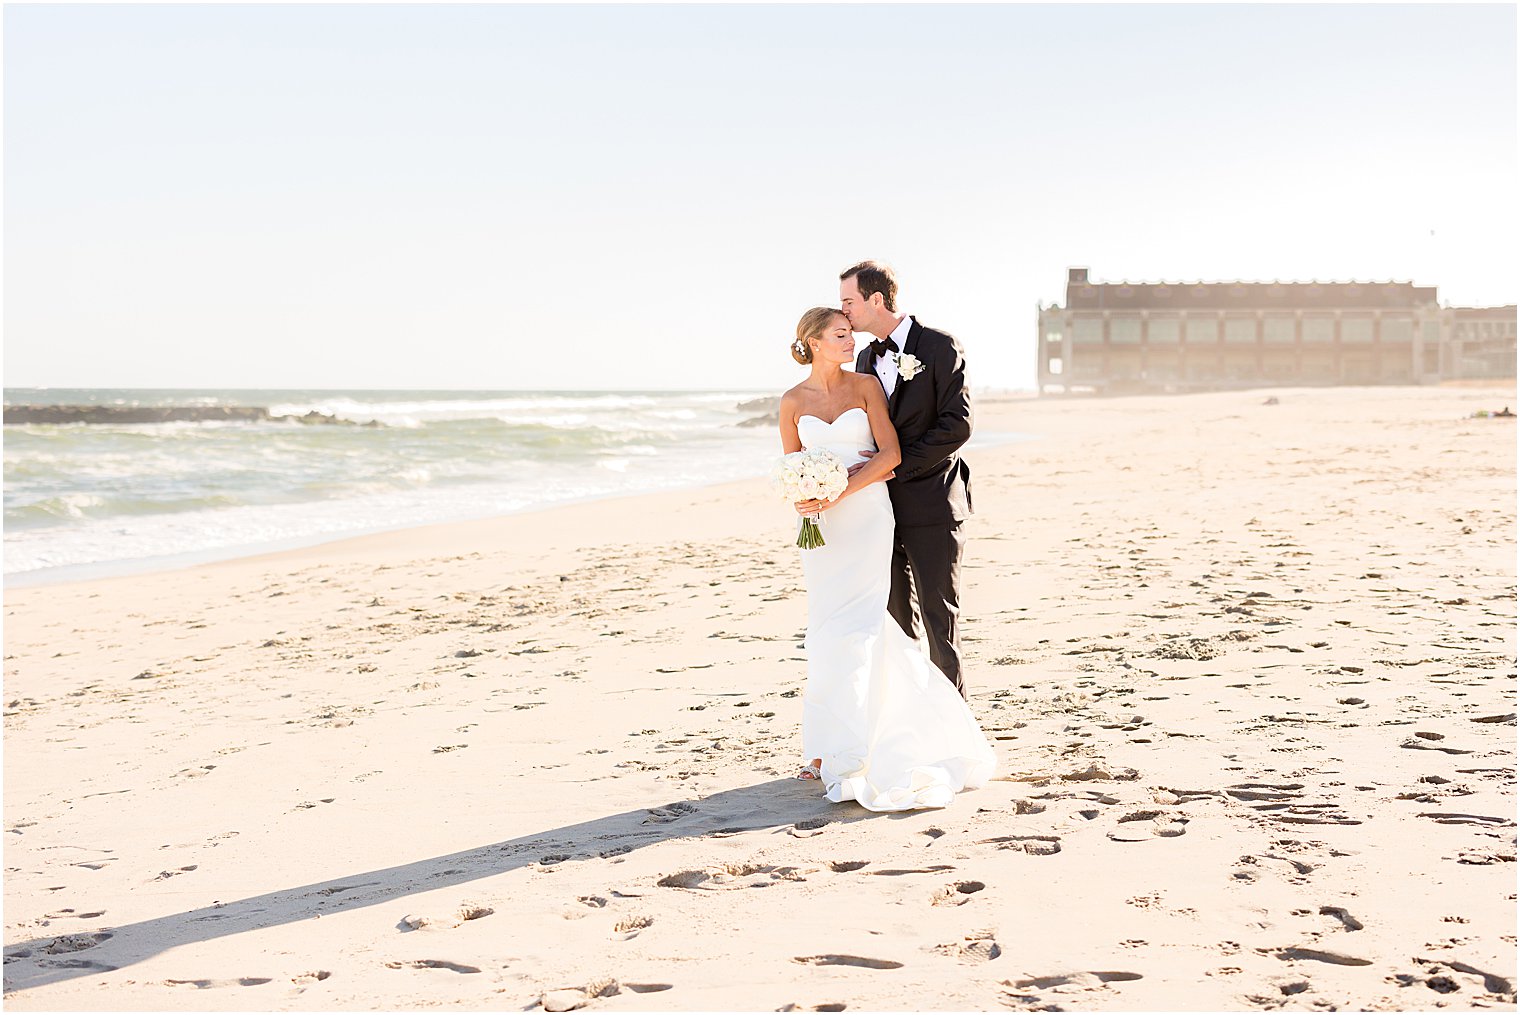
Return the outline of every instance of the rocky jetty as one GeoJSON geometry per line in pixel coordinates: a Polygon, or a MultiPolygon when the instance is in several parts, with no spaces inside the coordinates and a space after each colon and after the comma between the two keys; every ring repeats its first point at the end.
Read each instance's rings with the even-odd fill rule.
{"type": "Polygon", "coordinates": [[[266,407],[201,406],[168,406],[164,407],[73,405],[5,405],[2,420],[6,424],[131,424],[217,421],[240,422],[290,422],[319,425],[364,426],[382,426],[377,422],[371,421],[363,424],[314,411],[301,415],[271,415],[266,407]]]}
{"type": "Polygon", "coordinates": [[[736,407],[737,411],[762,414],[749,417],[734,425],[741,427],[753,427],[779,424],[779,416],[780,396],[765,396],[738,403],[736,407]]]}
{"type": "Polygon", "coordinates": [[[778,410],[781,400],[779,395],[768,395],[738,403],[735,408],[740,411],[753,412],[774,412],[778,410]]]}

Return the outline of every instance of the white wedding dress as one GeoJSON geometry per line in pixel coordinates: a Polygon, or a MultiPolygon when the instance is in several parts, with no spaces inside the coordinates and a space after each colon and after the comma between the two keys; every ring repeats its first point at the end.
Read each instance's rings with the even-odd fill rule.
{"type": "MultiPolygon", "coordinates": [[[[965,701],[916,643],[906,635],[887,611],[895,521],[885,483],[875,483],[821,513],[824,547],[800,551],[808,594],[807,681],[803,699],[803,754],[806,759],[822,758],[821,773],[828,800],[854,800],[872,812],[946,806],[958,790],[982,786],[994,773],[995,756],[965,701]]],[[[806,414],[798,420],[798,434],[805,448],[827,447],[849,466],[865,459],[860,450],[876,448],[865,409],[852,408],[830,423],[806,414]]]]}

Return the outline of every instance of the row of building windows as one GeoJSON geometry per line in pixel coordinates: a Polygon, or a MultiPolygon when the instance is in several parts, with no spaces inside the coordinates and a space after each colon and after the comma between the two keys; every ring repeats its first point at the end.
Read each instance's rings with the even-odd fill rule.
{"type": "Polygon", "coordinates": [[[1516,326],[1514,322],[1492,321],[1458,321],[1455,327],[1455,336],[1459,339],[1474,339],[1514,337],[1516,333],[1516,326]]]}
{"type": "MultiPolygon", "coordinates": [[[[1072,382],[1089,382],[1102,379],[1119,380],[1166,380],[1182,378],[1194,380],[1235,380],[1257,376],[1281,379],[1334,377],[1394,380],[1412,380],[1415,364],[1408,356],[1379,356],[1363,353],[1356,355],[1295,358],[1291,356],[1264,358],[1259,364],[1254,358],[1236,357],[1203,360],[1179,356],[1150,357],[1116,356],[1101,360],[1079,359],[1072,363],[1052,362],[1052,376],[1065,376],[1072,382]]],[[[1439,370],[1438,350],[1426,350],[1421,362],[1426,372],[1439,370]]]]}
{"type": "MultiPolygon", "coordinates": [[[[1153,344],[1174,344],[1184,339],[1189,344],[1218,342],[1220,335],[1220,320],[1214,316],[1202,317],[1152,316],[1148,322],[1148,343],[1153,344]]],[[[1296,324],[1293,315],[1271,314],[1260,319],[1261,339],[1266,344],[1290,344],[1296,342],[1296,324]]],[[[1258,334],[1258,318],[1236,316],[1223,318],[1223,341],[1228,344],[1256,344],[1258,334]]],[[[1302,336],[1305,343],[1330,343],[1335,341],[1336,321],[1331,315],[1305,314],[1302,319],[1302,336]]],[[[1142,340],[1142,320],[1136,316],[1116,316],[1108,320],[1109,342],[1116,345],[1139,344],[1142,340]]],[[[1372,343],[1375,337],[1373,317],[1344,315],[1340,318],[1340,338],[1343,343],[1372,343]]],[[[1381,322],[1381,341],[1385,343],[1409,343],[1414,339],[1415,320],[1407,316],[1384,316],[1381,322]]],[[[1072,340],[1078,344],[1101,344],[1104,340],[1104,320],[1093,317],[1077,317],[1073,323],[1072,340]]],[[[1439,323],[1427,320],[1422,326],[1422,337],[1430,343],[1439,340],[1439,323]]],[[[1049,343],[1058,343],[1064,338],[1060,330],[1047,330],[1046,337],[1049,343]]]]}

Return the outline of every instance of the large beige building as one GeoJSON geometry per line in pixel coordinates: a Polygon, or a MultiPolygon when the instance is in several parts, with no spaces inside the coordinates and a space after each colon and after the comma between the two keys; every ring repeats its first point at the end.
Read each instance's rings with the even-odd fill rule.
{"type": "Polygon", "coordinates": [[[1515,305],[1497,307],[1472,308],[1464,307],[1443,309],[1443,376],[1454,378],[1514,378],[1516,373],[1517,309],[1515,305]]]}
{"type": "Polygon", "coordinates": [[[1493,308],[1441,308],[1434,288],[1404,283],[1347,282],[1095,283],[1085,267],[1069,269],[1065,304],[1039,310],[1038,372],[1040,391],[1180,391],[1268,385],[1423,384],[1458,377],[1515,377],[1516,306],[1493,308]]]}

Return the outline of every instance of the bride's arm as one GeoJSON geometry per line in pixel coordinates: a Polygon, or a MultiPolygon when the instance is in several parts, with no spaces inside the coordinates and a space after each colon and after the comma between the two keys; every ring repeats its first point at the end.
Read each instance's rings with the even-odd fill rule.
{"type": "MultiPolygon", "coordinates": [[[[797,400],[790,390],[782,396],[779,408],[780,428],[783,454],[790,454],[802,450],[802,443],[797,428],[799,414],[797,400]]],[[[818,501],[800,501],[793,505],[799,515],[815,514],[827,505],[818,501]]]]}
{"type": "Polygon", "coordinates": [[[780,429],[783,454],[789,454],[802,450],[802,444],[797,429],[797,408],[795,396],[789,391],[782,396],[779,407],[780,429]]]}
{"type": "Polygon", "coordinates": [[[896,431],[890,420],[884,391],[873,375],[862,379],[862,385],[870,427],[878,450],[866,463],[851,476],[845,490],[835,502],[874,483],[889,478],[901,460],[901,451],[896,431]]]}

